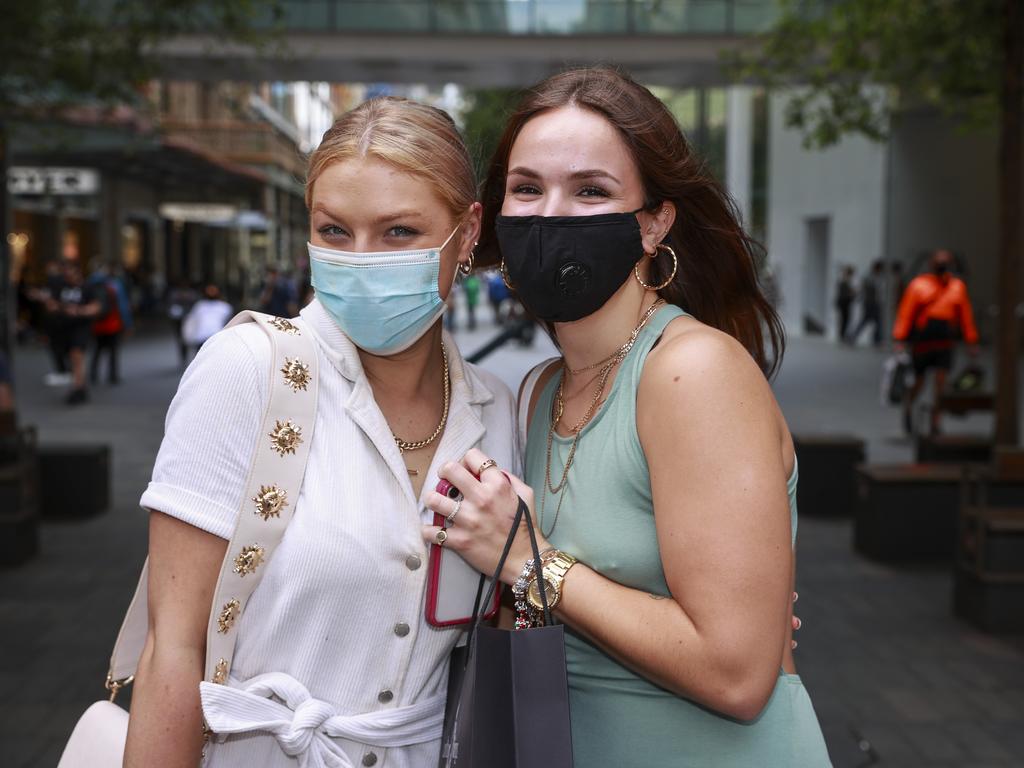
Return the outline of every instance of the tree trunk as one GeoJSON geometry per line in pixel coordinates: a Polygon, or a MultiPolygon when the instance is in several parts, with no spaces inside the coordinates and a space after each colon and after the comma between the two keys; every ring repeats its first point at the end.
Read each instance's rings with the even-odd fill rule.
{"type": "Polygon", "coordinates": [[[1024,18],[1021,0],[1004,0],[1004,55],[1001,97],[1001,120],[999,144],[1000,214],[998,288],[999,304],[997,357],[998,375],[996,402],[996,444],[1014,446],[1019,442],[1018,390],[1019,322],[1017,315],[1020,278],[1020,255],[1024,241],[1021,225],[1022,153],[1022,112],[1024,108],[1024,90],[1021,85],[1024,65],[1024,18]]]}

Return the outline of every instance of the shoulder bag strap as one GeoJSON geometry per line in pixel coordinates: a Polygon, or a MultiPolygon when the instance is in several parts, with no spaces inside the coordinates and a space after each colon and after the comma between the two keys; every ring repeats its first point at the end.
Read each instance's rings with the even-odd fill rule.
{"type": "Polygon", "coordinates": [[[547,370],[551,363],[560,358],[550,358],[530,369],[524,380],[518,406],[518,423],[520,450],[523,455],[525,455],[530,404],[535,387],[543,373],[547,370]]]}
{"type": "MultiPolygon", "coordinates": [[[[229,327],[252,321],[268,334],[272,348],[272,364],[269,373],[269,396],[234,533],[229,542],[214,593],[207,636],[205,679],[219,684],[227,681],[235,645],[235,626],[295,512],[312,441],[318,393],[318,359],[314,341],[301,319],[288,320],[246,310],[235,317],[229,327]]],[[[148,631],[148,560],[143,567],[138,586],[115,643],[106,685],[114,693],[132,680],[148,631]]]]}

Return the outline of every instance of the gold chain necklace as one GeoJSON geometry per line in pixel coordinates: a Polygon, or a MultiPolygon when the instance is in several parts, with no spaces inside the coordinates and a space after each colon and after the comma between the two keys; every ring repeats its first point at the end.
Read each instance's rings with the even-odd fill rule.
{"type": "Polygon", "coordinates": [[[411,442],[403,440],[392,433],[393,438],[401,453],[417,450],[427,446],[434,442],[444,430],[449,412],[450,398],[450,376],[445,345],[442,340],[441,346],[443,363],[444,394],[443,399],[443,410],[440,422],[432,434],[427,438],[419,441],[411,442]]]}
{"type": "MultiPolygon", "coordinates": [[[[539,521],[542,534],[548,539],[556,527],[564,496],[563,491],[567,483],[568,475],[574,460],[578,443],[583,429],[593,417],[599,405],[609,377],[615,366],[625,358],[634,345],[640,333],[657,310],[666,302],[662,299],[657,299],[648,309],[633,330],[628,339],[605,363],[599,374],[599,383],[591,402],[583,417],[570,430],[574,435],[559,483],[555,487],[551,481],[551,462],[553,450],[554,435],[564,413],[565,404],[563,398],[566,373],[574,373],[569,369],[564,369],[553,399],[547,442],[547,451],[545,469],[545,482],[542,492],[539,521]],[[543,525],[547,494],[559,494],[559,499],[550,530],[544,532],[543,525]]],[[[577,369],[582,372],[588,368],[577,369]]]]}

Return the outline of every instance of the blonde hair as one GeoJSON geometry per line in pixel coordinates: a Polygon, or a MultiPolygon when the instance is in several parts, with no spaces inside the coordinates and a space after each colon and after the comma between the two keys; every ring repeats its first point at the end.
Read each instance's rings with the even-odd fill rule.
{"type": "Polygon", "coordinates": [[[454,122],[444,111],[409,99],[397,97],[379,97],[367,101],[341,116],[325,134],[319,146],[310,156],[305,191],[306,208],[311,208],[313,186],[323,171],[330,165],[352,158],[374,156],[402,170],[420,176],[431,182],[454,216],[460,216],[476,199],[476,186],[472,163],[467,150],[454,122]]]}

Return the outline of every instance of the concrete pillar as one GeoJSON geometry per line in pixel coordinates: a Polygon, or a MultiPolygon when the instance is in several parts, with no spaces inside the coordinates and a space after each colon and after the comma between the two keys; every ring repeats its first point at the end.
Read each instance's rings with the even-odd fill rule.
{"type": "Polygon", "coordinates": [[[742,222],[746,228],[751,227],[753,182],[753,92],[749,86],[734,86],[727,89],[726,142],[726,188],[735,201],[742,216],[742,222]]]}

